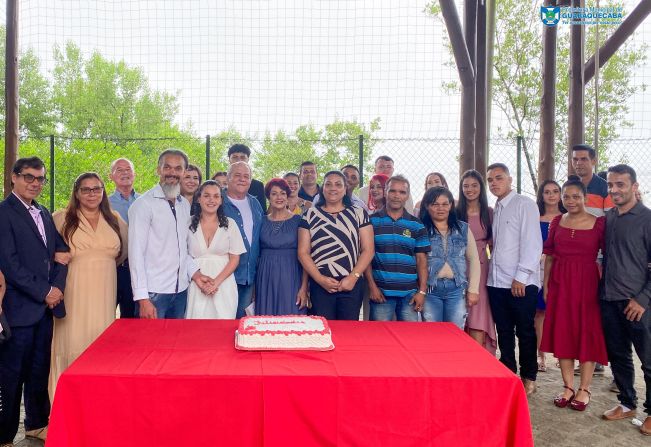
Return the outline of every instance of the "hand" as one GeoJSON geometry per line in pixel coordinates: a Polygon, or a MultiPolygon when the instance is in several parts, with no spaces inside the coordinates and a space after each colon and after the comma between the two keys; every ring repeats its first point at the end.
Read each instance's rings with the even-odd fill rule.
{"type": "Polygon", "coordinates": [[[296,305],[299,306],[299,309],[303,309],[308,307],[309,299],[307,291],[307,288],[301,287],[298,292],[297,295],[296,305]]]}
{"type": "Polygon", "coordinates": [[[422,312],[424,309],[425,296],[421,293],[417,292],[412,295],[411,301],[410,299],[409,304],[414,306],[414,310],[418,312],[422,312]]]}
{"type": "Polygon", "coordinates": [[[140,318],[145,319],[157,319],[157,312],[155,307],[149,299],[144,299],[139,301],[139,314],[140,318]]]}
{"type": "Polygon", "coordinates": [[[340,283],[333,278],[324,276],[325,275],[320,275],[320,277],[316,280],[319,285],[329,293],[336,293],[339,289],[340,283]]]}
{"type": "Polygon", "coordinates": [[[199,270],[193,274],[192,279],[197,285],[203,294],[207,295],[211,295],[216,292],[217,288],[214,288],[214,282],[212,278],[203,274],[199,270]]]}
{"type": "Polygon", "coordinates": [[[475,305],[479,302],[479,294],[477,293],[468,292],[467,291],[466,296],[467,307],[471,307],[475,305]]]}
{"type": "Polygon", "coordinates": [[[56,287],[52,287],[51,291],[48,294],[45,298],[45,302],[48,306],[51,309],[57,305],[63,298],[63,294],[60,289],[56,287]]]}
{"type": "Polygon", "coordinates": [[[511,292],[513,296],[518,297],[524,297],[525,295],[525,284],[522,283],[516,280],[513,280],[511,288],[511,292]]]}
{"type": "Polygon", "coordinates": [[[67,265],[71,260],[72,256],[70,252],[56,252],[54,256],[54,260],[55,262],[63,265],[67,265]]]}
{"type": "Polygon", "coordinates": [[[624,313],[629,321],[640,321],[646,309],[638,303],[634,298],[630,298],[628,304],[624,310],[624,313]]]}
{"type": "Polygon", "coordinates": [[[338,291],[351,291],[355,286],[358,279],[357,277],[352,274],[349,274],[349,275],[342,279],[339,283],[338,291]]]}
{"type": "Polygon", "coordinates": [[[209,282],[202,291],[205,295],[213,295],[218,292],[219,288],[224,280],[218,280],[217,277],[213,278],[209,278],[209,282]]]}
{"type": "Polygon", "coordinates": [[[372,284],[374,285],[369,285],[369,299],[374,302],[378,303],[382,303],[386,302],[386,299],[381,291],[377,286],[378,285],[372,284]]]}

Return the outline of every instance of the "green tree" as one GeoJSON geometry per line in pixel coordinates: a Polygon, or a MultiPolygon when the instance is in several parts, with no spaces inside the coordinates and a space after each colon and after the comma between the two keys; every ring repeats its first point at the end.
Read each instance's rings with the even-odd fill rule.
{"type": "MultiPolygon", "coordinates": [[[[493,103],[505,118],[506,127],[496,126],[497,136],[512,138],[522,134],[528,171],[534,185],[537,174],[538,142],[540,126],[540,101],[542,93],[542,26],[539,16],[540,0],[534,3],[518,0],[496,0],[496,30],[493,69],[493,103]]],[[[615,54],[600,71],[599,92],[599,136],[600,162],[607,163],[609,144],[620,135],[621,128],[633,126],[626,118],[629,109],[627,103],[630,97],[645,86],[635,86],[632,82],[633,71],[646,62],[646,45],[636,46],[630,43],[615,54]]],[[[569,52],[569,26],[558,25],[557,54],[557,77],[555,154],[558,177],[566,170],[566,156],[568,136],[569,52]]],[[[595,84],[592,80],[585,88],[585,106],[586,142],[593,143],[595,116],[593,104],[595,95],[595,84]]],[[[587,26],[585,55],[594,54],[596,40],[593,26],[587,26]]],[[[616,26],[600,26],[601,44],[614,32],[616,26]]],[[[439,15],[438,1],[432,1],[425,10],[428,14],[439,15]]],[[[600,7],[623,6],[621,1],[601,1],[600,7]]],[[[458,88],[458,84],[454,83],[443,88],[458,88]]],[[[587,6],[595,6],[594,0],[587,0],[587,6]]]]}

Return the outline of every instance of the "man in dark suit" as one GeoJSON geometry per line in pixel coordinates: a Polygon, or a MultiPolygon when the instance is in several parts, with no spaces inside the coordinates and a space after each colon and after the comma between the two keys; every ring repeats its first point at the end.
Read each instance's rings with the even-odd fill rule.
{"type": "Polygon", "coordinates": [[[69,250],[56,229],[49,211],[35,201],[46,183],[44,163],[38,157],[18,159],[12,170],[13,191],[0,205],[0,268],[6,279],[6,292],[1,307],[11,330],[11,338],[0,346],[0,446],[11,445],[17,432],[20,414],[21,395],[24,384],[25,424],[26,436],[45,439],[49,420],[50,406],[48,391],[48,379],[50,368],[50,356],[53,328],[53,315],[64,316],[62,299],[68,267],[54,262],[55,253],[69,250]]]}

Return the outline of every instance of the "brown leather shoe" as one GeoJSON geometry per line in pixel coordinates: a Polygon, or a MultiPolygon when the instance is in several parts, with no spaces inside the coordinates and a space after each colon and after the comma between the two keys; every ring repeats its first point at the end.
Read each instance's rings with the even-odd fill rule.
{"type": "Polygon", "coordinates": [[[647,416],[644,422],[640,428],[640,432],[644,435],[649,436],[651,436],[651,416],[647,416]]]}
{"type": "Polygon", "coordinates": [[[27,431],[25,433],[25,437],[28,438],[33,438],[38,439],[44,441],[46,441],[48,431],[48,427],[46,425],[45,427],[38,429],[27,431]]]}
{"type": "Polygon", "coordinates": [[[609,421],[619,420],[629,418],[635,416],[637,410],[633,409],[628,411],[624,411],[622,405],[617,405],[615,408],[610,409],[603,413],[602,418],[609,421]]]}
{"type": "Polygon", "coordinates": [[[528,379],[522,379],[523,385],[527,396],[530,396],[534,394],[537,390],[536,386],[536,382],[528,379]]]}

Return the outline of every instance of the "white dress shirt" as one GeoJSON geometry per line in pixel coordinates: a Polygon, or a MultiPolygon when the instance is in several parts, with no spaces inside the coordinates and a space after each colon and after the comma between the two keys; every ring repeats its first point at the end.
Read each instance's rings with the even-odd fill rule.
{"type": "Polygon", "coordinates": [[[512,191],[507,196],[497,202],[494,209],[494,216],[492,225],[493,239],[493,248],[489,266],[488,286],[500,288],[511,288],[513,279],[526,285],[534,285],[540,288],[540,259],[542,252],[542,240],[539,222],[539,211],[535,202],[529,198],[512,191]]]}
{"type": "Polygon", "coordinates": [[[187,242],[189,229],[188,224],[190,217],[190,204],[181,195],[174,201],[175,217],[169,202],[166,198],[160,184],[139,197],[128,209],[129,225],[129,263],[133,293],[135,301],[149,298],[149,293],[178,293],[187,289],[192,275],[199,269],[193,259],[189,256],[187,242]]]}

